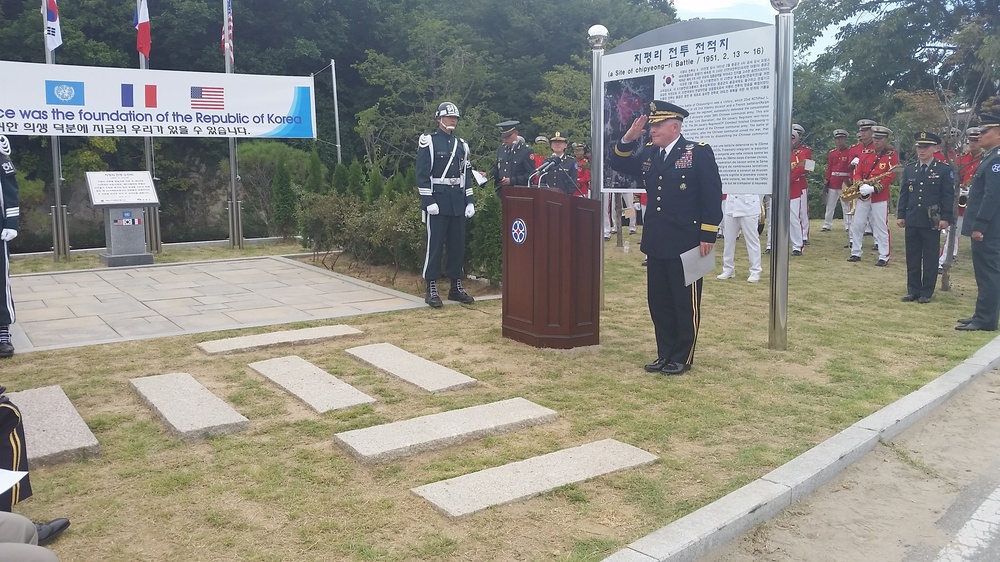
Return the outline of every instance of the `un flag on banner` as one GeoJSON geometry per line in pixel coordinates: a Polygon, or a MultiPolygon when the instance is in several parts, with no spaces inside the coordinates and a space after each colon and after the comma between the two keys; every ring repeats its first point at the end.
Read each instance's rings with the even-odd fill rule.
{"type": "Polygon", "coordinates": [[[46,104],[51,105],[68,105],[81,106],[85,105],[85,90],[83,82],[50,80],[45,80],[46,100],[46,104]]]}

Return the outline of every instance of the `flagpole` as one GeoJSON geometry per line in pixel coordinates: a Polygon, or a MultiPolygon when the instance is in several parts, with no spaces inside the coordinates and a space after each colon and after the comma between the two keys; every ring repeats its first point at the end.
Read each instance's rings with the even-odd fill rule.
{"type": "Polygon", "coordinates": [[[331,68],[333,84],[334,109],[335,115],[336,143],[338,164],[342,164],[340,126],[339,117],[339,107],[337,89],[337,79],[335,65],[335,60],[331,58],[331,68]]]}
{"type": "MultiPolygon", "coordinates": [[[[53,237],[53,249],[54,261],[59,261],[64,258],[69,259],[69,247],[68,234],[66,226],[66,208],[62,205],[61,194],[61,153],[59,137],[53,134],[50,139],[52,159],[54,194],[54,205],[51,209],[52,215],[53,237]]],[[[55,64],[54,52],[49,49],[47,41],[44,43],[46,64],[55,64]]],[[[43,9],[42,15],[43,23],[43,38],[48,30],[46,13],[43,9]]]]}
{"type": "MultiPolygon", "coordinates": [[[[237,149],[235,137],[229,137],[230,167],[230,186],[229,219],[230,248],[244,249],[244,241],[242,232],[241,201],[237,201],[237,184],[238,172],[236,162],[237,149]]],[[[229,41],[232,30],[229,22],[231,15],[229,8],[229,0],[222,0],[224,20],[224,33],[223,40],[225,46],[224,50],[225,70],[227,74],[233,73],[232,45],[229,41]]]]}

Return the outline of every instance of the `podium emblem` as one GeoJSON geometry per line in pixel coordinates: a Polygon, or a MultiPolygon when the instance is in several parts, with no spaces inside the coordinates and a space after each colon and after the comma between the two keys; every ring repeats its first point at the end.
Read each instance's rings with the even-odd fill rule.
{"type": "Polygon", "coordinates": [[[516,218],[513,222],[511,228],[511,236],[514,243],[520,245],[524,243],[526,239],[527,228],[525,222],[520,218],[516,218]]]}

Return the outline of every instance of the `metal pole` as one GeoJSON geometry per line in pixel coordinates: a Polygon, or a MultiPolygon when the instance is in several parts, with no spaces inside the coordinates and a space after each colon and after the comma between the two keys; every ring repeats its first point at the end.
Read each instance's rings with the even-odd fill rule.
{"type": "Polygon", "coordinates": [[[776,17],[776,99],[774,142],[774,187],[772,192],[771,245],[771,291],[769,333],[769,349],[786,350],[787,343],[788,272],[790,211],[790,182],[792,89],[793,17],[792,10],[798,5],[798,0],[771,0],[771,5],[780,12],[776,17]]]}
{"type": "MultiPolygon", "coordinates": [[[[237,150],[235,137],[229,137],[230,169],[231,176],[230,181],[229,222],[230,249],[244,249],[244,242],[242,232],[241,215],[238,208],[237,193],[237,178],[238,174],[236,160],[237,150]]],[[[230,30],[228,26],[229,17],[228,0],[222,0],[224,28],[227,42],[230,30]]],[[[227,48],[224,52],[225,64],[225,70],[227,74],[233,73],[233,65],[230,56],[231,51],[227,48]]]]}
{"type": "Polygon", "coordinates": [[[342,164],[341,143],[340,125],[339,116],[339,106],[337,88],[337,81],[335,65],[335,60],[331,58],[331,69],[333,84],[334,110],[335,114],[336,144],[337,156],[338,164],[342,164]]]}
{"type": "MultiPolygon", "coordinates": [[[[602,213],[606,212],[606,200],[603,196],[603,166],[604,152],[602,111],[603,105],[603,93],[602,58],[609,35],[608,29],[602,25],[598,24],[593,26],[588,30],[589,42],[592,48],[591,128],[591,182],[589,194],[589,198],[602,201],[602,213]]],[[[600,230],[597,234],[600,251],[600,308],[605,309],[604,276],[604,247],[603,234],[600,230]]],[[[600,223],[603,226],[603,217],[600,223]]]]}
{"type": "MultiPolygon", "coordinates": [[[[54,262],[69,257],[68,235],[66,225],[66,212],[61,200],[61,154],[59,137],[53,134],[50,138],[52,160],[54,195],[54,204],[52,208],[53,218],[53,252],[54,262]]],[[[45,49],[46,64],[55,64],[54,52],[48,49],[46,44],[45,49]]],[[[45,23],[45,16],[43,11],[43,27],[45,23]]]]}
{"type": "MultiPolygon", "coordinates": [[[[144,207],[144,228],[146,239],[147,251],[151,253],[162,253],[162,243],[159,228],[159,222],[156,217],[157,211],[157,207],[153,206],[144,207]]],[[[150,172],[151,177],[155,176],[154,170],[153,157],[152,137],[148,136],[144,138],[144,153],[146,170],[150,172]]],[[[148,60],[141,52],[138,53],[139,63],[140,70],[148,70],[148,60]]]]}

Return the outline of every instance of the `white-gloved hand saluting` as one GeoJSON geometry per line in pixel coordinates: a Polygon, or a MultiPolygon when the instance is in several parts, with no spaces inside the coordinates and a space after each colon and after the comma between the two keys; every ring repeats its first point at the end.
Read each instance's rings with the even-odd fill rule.
{"type": "Polygon", "coordinates": [[[466,218],[470,218],[474,217],[475,212],[474,204],[470,203],[466,205],[465,213],[464,213],[466,218]]]}
{"type": "Polygon", "coordinates": [[[18,231],[13,229],[5,229],[0,230],[0,239],[4,242],[9,242],[16,238],[18,234],[18,231]]]}

